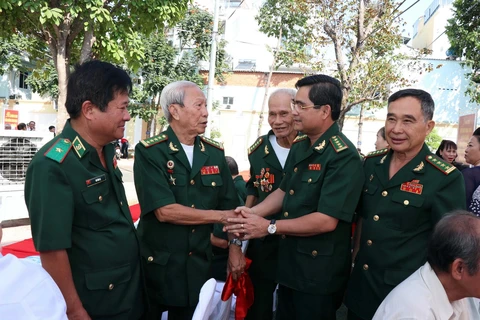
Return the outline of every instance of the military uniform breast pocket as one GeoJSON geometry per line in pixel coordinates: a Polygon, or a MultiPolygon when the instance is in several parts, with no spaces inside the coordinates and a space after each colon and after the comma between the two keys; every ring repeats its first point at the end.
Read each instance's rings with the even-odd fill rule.
{"type": "Polygon", "coordinates": [[[373,196],[377,190],[378,188],[378,186],[373,184],[365,184],[363,188],[363,193],[367,195],[373,196]]]}
{"type": "Polygon", "coordinates": [[[424,216],[426,214],[425,209],[423,206],[425,200],[423,196],[411,193],[405,192],[397,192],[392,195],[392,201],[396,204],[392,208],[393,218],[392,216],[393,228],[401,230],[410,230],[416,228],[423,219],[428,218],[424,216]]]}
{"type": "Polygon", "coordinates": [[[110,224],[120,217],[120,209],[118,208],[113,209],[109,208],[108,201],[109,193],[110,193],[108,180],[104,182],[90,187],[82,191],[82,195],[84,202],[84,206],[82,206],[82,214],[86,214],[89,227],[95,230],[100,229],[110,224]]]}
{"type": "Polygon", "coordinates": [[[306,238],[304,239],[299,239],[297,243],[296,264],[298,270],[297,274],[305,280],[314,281],[318,283],[324,281],[329,281],[324,276],[320,270],[328,270],[331,266],[331,258],[334,252],[334,245],[332,242],[318,241],[311,241],[311,239],[306,238]]]}

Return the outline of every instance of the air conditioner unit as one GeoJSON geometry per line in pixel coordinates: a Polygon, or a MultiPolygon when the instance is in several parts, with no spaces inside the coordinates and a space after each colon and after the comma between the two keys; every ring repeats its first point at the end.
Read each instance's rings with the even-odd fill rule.
{"type": "Polygon", "coordinates": [[[9,130],[0,130],[0,211],[2,216],[2,220],[12,220],[28,218],[28,213],[24,199],[24,189],[25,177],[27,168],[36,152],[47,142],[53,138],[53,134],[49,132],[15,131],[9,130]]]}

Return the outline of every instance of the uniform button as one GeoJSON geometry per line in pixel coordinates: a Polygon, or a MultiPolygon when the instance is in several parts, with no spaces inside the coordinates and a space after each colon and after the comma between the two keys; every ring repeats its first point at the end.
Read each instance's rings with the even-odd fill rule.
{"type": "Polygon", "coordinates": [[[405,200],[404,203],[405,206],[409,205],[409,201],[407,200],[405,200]]]}
{"type": "Polygon", "coordinates": [[[298,170],[298,168],[296,166],[294,169],[294,172],[297,172],[298,170]]]}
{"type": "Polygon", "coordinates": [[[189,252],[188,255],[190,256],[194,253],[191,252],[189,252]]]}
{"type": "Polygon", "coordinates": [[[370,240],[367,240],[367,245],[370,246],[374,243],[370,240]]]}
{"type": "Polygon", "coordinates": [[[369,268],[370,267],[366,264],[364,264],[363,267],[364,270],[368,270],[369,268]]]}
{"type": "Polygon", "coordinates": [[[215,184],[217,183],[213,182],[210,184],[214,187],[217,185],[215,184]]]}
{"type": "Polygon", "coordinates": [[[113,290],[114,286],[113,284],[109,284],[108,288],[109,290],[113,290]]]}
{"type": "Polygon", "coordinates": [[[149,256],[147,259],[148,262],[151,262],[155,259],[151,256],[149,256]]]}
{"type": "Polygon", "coordinates": [[[285,176],[286,175],[284,171],[283,176],[285,176]]]}
{"type": "Polygon", "coordinates": [[[315,256],[313,257],[317,256],[318,252],[315,250],[312,251],[312,256],[315,256]]]}
{"type": "Polygon", "coordinates": [[[364,192],[368,192],[368,188],[367,187],[364,191],[364,192]]]}
{"type": "Polygon", "coordinates": [[[284,212],[284,217],[288,217],[289,213],[288,212],[284,212]]]}
{"type": "Polygon", "coordinates": [[[195,233],[195,229],[191,229],[193,230],[190,232],[195,233]]]}
{"type": "Polygon", "coordinates": [[[286,238],[286,235],[282,235],[281,238],[284,239],[286,238]]]}
{"type": "Polygon", "coordinates": [[[120,201],[120,205],[123,206],[123,201],[120,201]]]}
{"type": "Polygon", "coordinates": [[[190,180],[190,184],[193,185],[195,184],[195,182],[192,178],[192,180],[190,180]]]}
{"type": "Polygon", "coordinates": [[[100,195],[98,198],[99,201],[101,202],[103,199],[104,198],[100,195]]]}
{"type": "Polygon", "coordinates": [[[290,190],[289,193],[291,195],[293,195],[295,193],[294,190],[290,190]]]}
{"type": "Polygon", "coordinates": [[[378,221],[379,220],[379,216],[377,215],[376,214],[373,218],[374,221],[378,221]]]}
{"type": "Polygon", "coordinates": [[[383,197],[385,197],[389,194],[388,193],[387,191],[383,191],[382,194],[383,197]]]}
{"type": "Polygon", "coordinates": [[[310,178],[306,181],[309,183],[311,183],[312,179],[310,178]]]}
{"type": "Polygon", "coordinates": [[[195,208],[195,205],[193,204],[190,206],[193,208],[195,208]]]}

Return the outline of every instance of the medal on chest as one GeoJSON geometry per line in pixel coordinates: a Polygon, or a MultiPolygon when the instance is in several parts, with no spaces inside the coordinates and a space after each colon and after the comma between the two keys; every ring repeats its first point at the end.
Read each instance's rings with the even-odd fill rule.
{"type": "Polygon", "coordinates": [[[416,194],[421,195],[423,190],[423,185],[421,184],[419,184],[419,180],[413,180],[410,182],[406,182],[401,185],[401,191],[412,193],[416,194]]]}

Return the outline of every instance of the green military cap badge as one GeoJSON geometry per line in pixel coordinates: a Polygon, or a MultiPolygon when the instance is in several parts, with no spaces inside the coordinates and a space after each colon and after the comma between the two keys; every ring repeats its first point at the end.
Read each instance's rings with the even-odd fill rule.
{"type": "Polygon", "coordinates": [[[161,134],[159,135],[145,139],[140,141],[146,148],[148,148],[161,142],[168,140],[168,136],[165,134],[161,134]]]}
{"type": "Polygon", "coordinates": [[[293,140],[293,143],[297,143],[297,142],[305,140],[308,136],[304,134],[300,135],[296,135],[298,136],[293,140]]]}
{"type": "Polygon", "coordinates": [[[44,155],[49,158],[60,163],[62,163],[73,145],[69,139],[60,138],[46,151],[44,155]]]}
{"type": "Polygon", "coordinates": [[[386,148],[382,149],[374,151],[371,152],[366,155],[365,158],[373,157],[383,155],[387,153],[388,153],[389,149],[390,148],[386,148]]]}
{"type": "Polygon", "coordinates": [[[252,154],[254,150],[255,151],[262,143],[263,141],[263,137],[262,139],[261,137],[257,139],[248,149],[248,155],[252,154]]]}
{"type": "Polygon", "coordinates": [[[456,167],[440,158],[434,155],[429,155],[427,156],[426,157],[426,161],[442,172],[447,175],[456,170],[456,167]]]}
{"type": "Polygon", "coordinates": [[[203,136],[200,136],[201,140],[208,144],[217,148],[224,151],[223,144],[212,139],[207,138],[203,136]]]}
{"type": "Polygon", "coordinates": [[[83,154],[85,153],[86,149],[78,136],[77,135],[73,141],[73,146],[74,150],[77,154],[79,158],[82,158],[83,154]]]}
{"type": "Polygon", "coordinates": [[[330,142],[337,153],[338,153],[344,150],[348,149],[348,145],[338,136],[334,136],[330,138],[330,142]]]}

